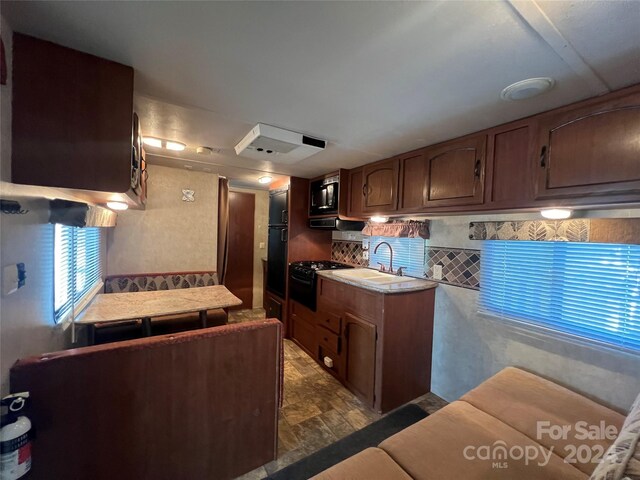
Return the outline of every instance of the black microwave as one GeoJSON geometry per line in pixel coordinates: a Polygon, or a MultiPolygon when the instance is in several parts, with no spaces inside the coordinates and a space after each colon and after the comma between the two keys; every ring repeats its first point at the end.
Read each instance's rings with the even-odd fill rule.
{"type": "Polygon", "coordinates": [[[310,183],[310,201],[309,214],[312,215],[338,214],[339,184],[339,175],[338,175],[315,181],[310,183]]]}

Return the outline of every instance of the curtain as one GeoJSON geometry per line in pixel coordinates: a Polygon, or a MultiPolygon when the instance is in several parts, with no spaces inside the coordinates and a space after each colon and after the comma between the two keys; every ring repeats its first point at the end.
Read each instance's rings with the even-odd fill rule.
{"type": "Polygon", "coordinates": [[[224,284],[227,269],[228,251],[229,221],[229,192],[228,179],[224,177],[219,177],[218,200],[218,227],[217,250],[217,271],[220,284],[224,284]]]}
{"type": "Polygon", "coordinates": [[[429,239],[430,234],[429,229],[429,221],[401,220],[397,220],[384,223],[367,222],[362,232],[363,235],[370,236],[397,237],[418,238],[429,239]]]}

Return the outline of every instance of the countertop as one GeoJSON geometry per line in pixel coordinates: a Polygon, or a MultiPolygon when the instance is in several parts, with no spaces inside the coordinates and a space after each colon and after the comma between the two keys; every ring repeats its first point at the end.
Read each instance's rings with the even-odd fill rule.
{"type": "Polygon", "coordinates": [[[93,324],[97,323],[185,313],[242,305],[242,301],[236,297],[222,285],[204,287],[151,291],[98,294],[84,312],[75,322],[93,324]]]}
{"type": "MultiPolygon", "coordinates": [[[[388,294],[404,293],[409,292],[426,290],[438,287],[438,282],[429,281],[410,277],[405,277],[407,281],[399,283],[375,285],[355,279],[346,278],[341,276],[335,275],[335,270],[323,270],[317,272],[318,275],[332,280],[379,293],[388,294]]],[[[364,269],[353,269],[356,270],[366,270],[364,269]]]]}

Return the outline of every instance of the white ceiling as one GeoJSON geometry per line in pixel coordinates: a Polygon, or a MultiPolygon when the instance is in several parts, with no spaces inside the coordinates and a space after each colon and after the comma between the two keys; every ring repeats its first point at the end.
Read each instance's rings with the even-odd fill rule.
{"type": "Polygon", "coordinates": [[[187,142],[189,149],[171,157],[149,156],[152,162],[181,167],[188,161],[197,169],[205,167],[251,185],[264,171],[310,177],[341,167],[352,167],[640,82],[640,1],[514,1],[364,2],[1,2],[1,11],[13,29],[133,66],[136,72],[136,104],[145,134],[187,142]],[[328,149],[294,165],[260,162],[236,156],[232,147],[259,121],[329,140],[328,149]],[[517,80],[547,75],[557,80],[556,88],[543,96],[517,103],[499,100],[500,89],[517,80]],[[194,153],[199,144],[217,148],[220,152],[206,157],[194,153]]]}

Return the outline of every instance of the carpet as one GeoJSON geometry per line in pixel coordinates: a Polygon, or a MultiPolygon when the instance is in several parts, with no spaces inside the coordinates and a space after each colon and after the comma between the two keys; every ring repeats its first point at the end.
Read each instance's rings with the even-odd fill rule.
{"type": "Polygon", "coordinates": [[[306,480],[349,457],[354,455],[367,448],[376,446],[387,438],[422,419],[429,415],[416,404],[410,404],[400,408],[379,420],[356,432],[268,476],[265,480],[306,480]]]}

